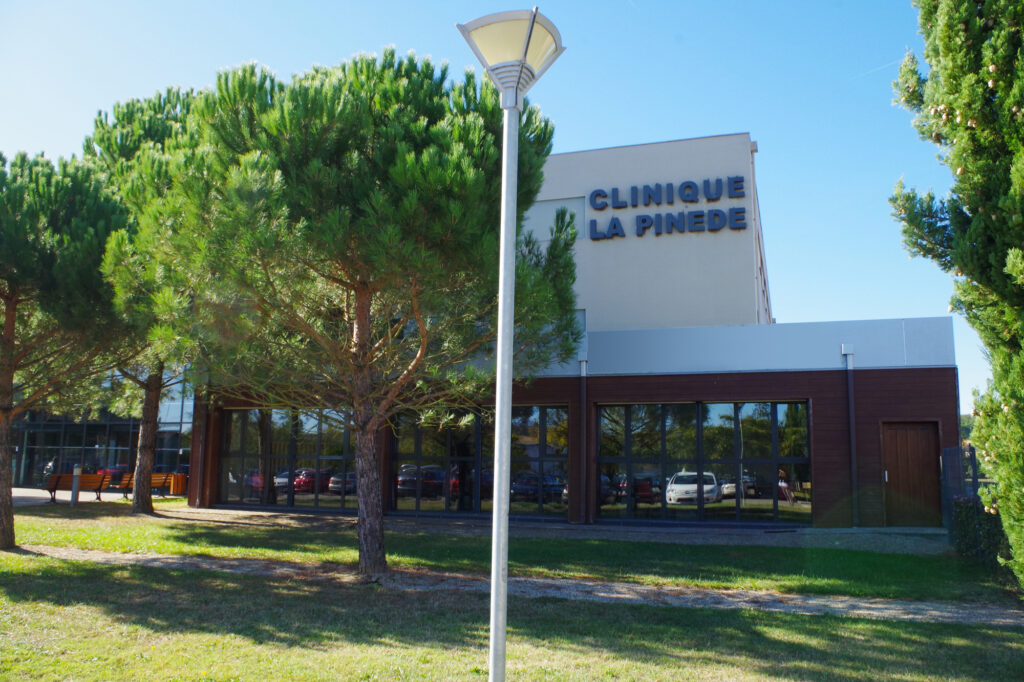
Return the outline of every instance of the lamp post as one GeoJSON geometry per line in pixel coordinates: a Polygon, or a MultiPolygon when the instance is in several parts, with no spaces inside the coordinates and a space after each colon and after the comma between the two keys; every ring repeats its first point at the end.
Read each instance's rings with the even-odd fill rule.
{"type": "Polygon", "coordinates": [[[510,476],[512,357],[516,227],[519,117],[523,96],[564,50],[559,33],[553,24],[535,8],[531,10],[510,11],[488,15],[457,26],[500,93],[504,127],[500,238],[494,476],[490,618],[489,676],[490,680],[505,680],[507,592],[508,522],[510,496],[510,476]]]}

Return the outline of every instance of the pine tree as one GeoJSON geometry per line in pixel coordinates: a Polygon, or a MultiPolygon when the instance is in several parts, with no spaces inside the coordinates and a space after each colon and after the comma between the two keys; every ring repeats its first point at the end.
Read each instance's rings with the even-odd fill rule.
{"type": "MultiPolygon", "coordinates": [[[[246,397],[260,396],[270,405],[306,410],[323,405],[354,434],[358,482],[360,573],[372,577],[387,571],[383,540],[383,517],[378,434],[397,414],[446,409],[478,399],[493,375],[486,362],[495,339],[502,114],[496,92],[488,84],[479,89],[471,73],[453,86],[445,69],[386,50],[381,58],[360,57],[334,68],[316,68],[284,85],[254,65],[221,74],[214,92],[197,100],[193,113],[204,144],[185,159],[169,210],[188,224],[175,248],[183,262],[201,266],[209,284],[194,301],[200,328],[218,332],[206,340],[204,361],[222,394],[237,387],[246,397]]],[[[517,369],[522,376],[572,355],[580,336],[575,317],[574,221],[563,211],[545,248],[536,239],[521,237],[517,270],[517,369]]],[[[534,107],[526,107],[520,120],[519,219],[540,191],[543,164],[551,148],[552,126],[534,107]]]]}
{"type": "Polygon", "coordinates": [[[123,390],[110,406],[113,411],[140,417],[139,439],[133,483],[132,513],[153,513],[151,479],[154,466],[160,399],[168,388],[180,384],[195,348],[190,333],[189,283],[168,262],[165,251],[169,233],[176,225],[159,207],[171,183],[171,162],[175,149],[196,143],[186,134],[185,123],[194,95],[172,88],[153,97],[114,104],[112,116],[104,113],[95,118],[94,131],[84,144],[85,157],[95,160],[109,189],[120,199],[130,215],[133,229],[121,229],[110,236],[102,269],[115,291],[115,303],[133,355],[119,366],[123,390]]]}
{"type": "Polygon", "coordinates": [[[13,421],[28,410],[39,409],[68,394],[78,392],[81,383],[104,372],[109,366],[102,361],[118,342],[111,301],[111,291],[99,271],[108,234],[127,225],[122,209],[104,190],[89,167],[80,162],[62,160],[56,169],[48,159],[18,154],[9,165],[0,154],[0,311],[4,323],[0,337],[0,550],[15,546],[12,494],[13,421]]]}
{"type": "Polygon", "coordinates": [[[966,316],[985,344],[992,361],[993,381],[976,403],[977,418],[972,437],[998,486],[988,493],[988,508],[999,513],[1012,547],[1011,567],[1024,583],[1024,367],[1024,160],[1024,5],[1018,0],[920,0],[918,4],[928,72],[923,74],[915,55],[907,54],[894,85],[897,102],[915,114],[914,125],[922,138],[934,142],[940,148],[940,158],[953,172],[953,185],[947,198],[938,199],[931,193],[921,195],[898,184],[892,200],[895,216],[902,222],[905,242],[911,253],[932,259],[955,278],[953,307],[966,316]]]}

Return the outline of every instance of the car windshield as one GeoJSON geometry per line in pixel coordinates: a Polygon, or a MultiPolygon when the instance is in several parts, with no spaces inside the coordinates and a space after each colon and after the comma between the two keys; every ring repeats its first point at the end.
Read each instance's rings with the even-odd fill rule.
{"type": "MultiPolygon", "coordinates": [[[[674,475],[669,485],[697,485],[698,477],[696,473],[683,473],[682,472],[674,475]]],[[[715,485],[715,480],[713,474],[704,474],[703,479],[704,485],[715,485]]]]}

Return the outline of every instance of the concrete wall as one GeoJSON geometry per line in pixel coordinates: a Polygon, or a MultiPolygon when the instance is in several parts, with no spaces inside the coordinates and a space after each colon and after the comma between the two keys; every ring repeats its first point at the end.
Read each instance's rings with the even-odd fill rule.
{"type": "Polygon", "coordinates": [[[579,236],[576,249],[578,306],[586,310],[588,330],[597,331],[768,323],[772,321],[754,175],[752,144],[748,134],[741,134],[551,155],[545,167],[545,183],[535,205],[526,216],[526,226],[542,241],[547,238],[557,207],[565,206],[575,213],[579,236]],[[657,224],[637,236],[637,217],[700,213],[707,218],[709,210],[727,212],[742,208],[746,229],[720,228],[656,234],[657,224]],[[682,182],[694,181],[699,187],[697,202],[683,202],[680,196],[682,182]],[[727,183],[729,177],[742,177],[742,197],[730,198],[727,183]],[[660,206],[649,199],[644,206],[643,186],[662,189],[660,206]],[[591,237],[608,233],[613,217],[620,221],[624,235],[601,239],[591,237]],[[707,179],[713,194],[719,180],[726,184],[719,199],[710,200],[703,190],[707,179]],[[614,208],[613,189],[628,206],[614,208]],[[631,190],[637,187],[639,204],[633,208],[631,190]],[[592,197],[594,190],[601,190],[606,196],[592,197]],[[599,211],[594,204],[608,204],[599,211]]]}

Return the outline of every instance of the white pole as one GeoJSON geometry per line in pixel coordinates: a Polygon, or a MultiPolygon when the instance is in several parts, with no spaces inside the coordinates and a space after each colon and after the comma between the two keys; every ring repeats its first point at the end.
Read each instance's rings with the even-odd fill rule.
{"type": "Polygon", "coordinates": [[[508,536],[508,519],[510,500],[510,479],[512,364],[512,351],[514,324],[515,250],[517,215],[517,187],[519,106],[504,107],[504,134],[501,209],[498,311],[497,363],[495,425],[494,485],[491,572],[489,679],[493,682],[505,681],[506,643],[508,536]]]}

